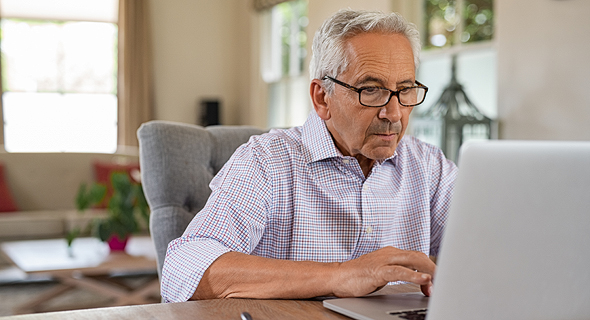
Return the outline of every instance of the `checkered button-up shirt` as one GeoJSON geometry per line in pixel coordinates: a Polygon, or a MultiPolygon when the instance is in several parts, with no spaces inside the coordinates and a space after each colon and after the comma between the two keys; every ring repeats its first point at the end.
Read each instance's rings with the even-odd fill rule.
{"type": "Polygon", "coordinates": [[[408,136],[402,138],[392,158],[376,162],[366,179],[356,158],[341,155],[323,122],[313,111],[303,126],[285,130],[274,130],[267,134],[252,137],[249,142],[241,146],[210,184],[212,193],[205,207],[194,218],[182,236],[169,244],[162,274],[162,295],[167,302],[186,301],[195,291],[203,274],[213,261],[226,252],[235,251],[269,258],[326,262],[338,262],[352,259],[386,246],[392,246],[402,249],[420,251],[430,255],[437,255],[447,214],[457,168],[453,163],[447,160],[439,149],[408,136]]]}

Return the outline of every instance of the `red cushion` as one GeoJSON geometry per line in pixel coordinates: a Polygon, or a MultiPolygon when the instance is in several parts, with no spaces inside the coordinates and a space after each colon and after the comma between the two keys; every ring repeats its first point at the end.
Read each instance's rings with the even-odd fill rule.
{"type": "Polygon", "coordinates": [[[106,208],[108,205],[108,200],[111,196],[113,192],[113,188],[110,182],[110,178],[112,173],[119,172],[127,173],[127,174],[132,182],[139,182],[135,178],[139,172],[139,163],[123,164],[119,164],[107,162],[94,161],[95,177],[95,181],[99,183],[103,184],[107,186],[107,194],[104,201],[97,207],[102,208],[106,208]]]}
{"type": "Polygon", "coordinates": [[[17,207],[15,202],[5,181],[4,174],[4,168],[1,162],[0,165],[0,212],[11,212],[18,211],[18,207],[17,207]]]}

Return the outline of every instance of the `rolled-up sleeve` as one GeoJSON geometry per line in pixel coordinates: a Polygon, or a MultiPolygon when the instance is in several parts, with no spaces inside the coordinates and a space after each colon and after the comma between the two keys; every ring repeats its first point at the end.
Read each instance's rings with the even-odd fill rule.
{"type": "Polygon", "coordinates": [[[205,206],[193,219],[182,236],[170,242],[163,267],[161,292],[165,302],[176,302],[187,301],[194,293],[204,273],[214,261],[227,252],[234,251],[250,254],[254,249],[263,235],[272,193],[271,188],[272,182],[261,155],[256,149],[256,143],[252,141],[240,147],[219,173],[211,182],[212,193],[205,206]]]}

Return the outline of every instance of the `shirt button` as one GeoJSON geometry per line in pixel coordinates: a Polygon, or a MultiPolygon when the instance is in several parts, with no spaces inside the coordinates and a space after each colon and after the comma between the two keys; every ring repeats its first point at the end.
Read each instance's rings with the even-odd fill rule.
{"type": "Polygon", "coordinates": [[[369,188],[368,185],[364,184],[366,185],[363,185],[363,189],[362,187],[363,191],[368,191],[369,188]]]}
{"type": "Polygon", "coordinates": [[[373,230],[371,226],[370,226],[366,228],[366,233],[368,234],[372,233],[373,230]]]}
{"type": "Polygon", "coordinates": [[[341,161],[345,164],[349,164],[350,160],[348,159],[344,159],[341,161]]]}

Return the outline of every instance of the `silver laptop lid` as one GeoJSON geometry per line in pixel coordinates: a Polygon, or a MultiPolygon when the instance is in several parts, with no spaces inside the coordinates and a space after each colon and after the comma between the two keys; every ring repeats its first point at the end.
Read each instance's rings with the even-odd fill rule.
{"type": "Polygon", "coordinates": [[[505,141],[501,140],[467,144],[463,146],[459,160],[459,172],[435,278],[434,293],[430,300],[428,319],[590,319],[590,142],[557,142],[505,141]]]}

